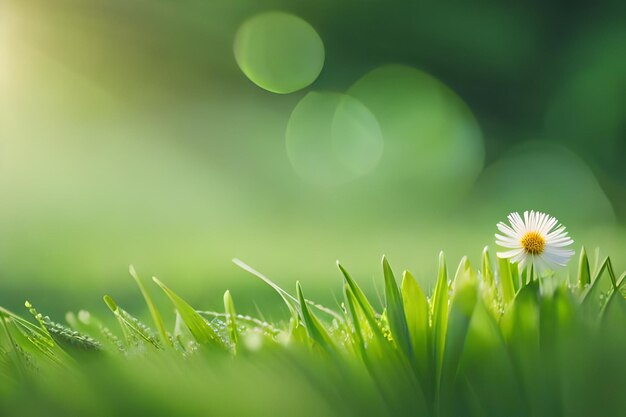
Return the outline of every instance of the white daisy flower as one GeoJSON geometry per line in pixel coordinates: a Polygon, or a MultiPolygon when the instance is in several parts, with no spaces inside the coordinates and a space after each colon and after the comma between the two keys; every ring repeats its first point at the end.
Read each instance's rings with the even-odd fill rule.
{"type": "Polygon", "coordinates": [[[505,235],[496,234],[496,244],[510,250],[496,253],[501,258],[507,258],[512,262],[518,263],[520,270],[533,264],[533,269],[539,273],[548,269],[553,270],[558,267],[565,266],[570,258],[575,254],[574,250],[565,248],[574,242],[565,231],[565,227],[559,224],[556,218],[544,213],[532,211],[524,211],[524,219],[516,212],[508,216],[510,226],[502,222],[497,223],[497,228],[505,235]]]}

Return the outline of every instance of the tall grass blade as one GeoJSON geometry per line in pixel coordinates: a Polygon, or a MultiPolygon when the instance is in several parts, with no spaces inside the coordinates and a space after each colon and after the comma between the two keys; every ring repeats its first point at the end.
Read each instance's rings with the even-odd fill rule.
{"type": "Polygon", "coordinates": [[[469,268],[462,271],[455,281],[456,285],[454,295],[452,296],[450,309],[448,317],[445,345],[441,367],[441,373],[438,391],[438,404],[441,406],[439,416],[452,416],[453,412],[451,408],[454,402],[454,388],[460,360],[473,311],[478,297],[478,288],[476,280],[471,278],[469,268]]]}
{"type": "Polygon", "coordinates": [[[578,273],[578,281],[579,287],[581,291],[587,288],[588,285],[591,284],[591,277],[589,261],[584,247],[582,247],[580,255],[578,273]]]}
{"type": "Polygon", "coordinates": [[[502,293],[502,298],[504,302],[505,306],[512,302],[515,297],[516,288],[515,287],[515,282],[518,280],[514,278],[512,269],[518,270],[516,266],[511,264],[508,259],[498,258],[498,265],[499,277],[502,293]]]}
{"type": "Polygon", "coordinates": [[[383,272],[385,284],[385,291],[386,307],[391,333],[395,342],[400,350],[405,354],[411,363],[415,361],[407,322],[405,314],[403,300],[393,274],[393,272],[385,256],[382,259],[383,272]]]}
{"type": "Polygon", "coordinates": [[[333,350],[334,345],[331,338],[324,327],[314,314],[310,310],[305,300],[300,283],[298,281],[296,285],[297,289],[297,293],[300,304],[300,308],[304,324],[308,334],[311,339],[312,340],[325,350],[329,352],[333,350]]]}
{"type": "Polygon", "coordinates": [[[432,386],[432,362],[431,339],[432,335],[429,323],[429,310],[428,301],[424,293],[413,276],[408,271],[404,271],[401,287],[407,325],[415,358],[418,376],[428,398],[432,398],[433,391],[428,388],[432,386]]]}
{"type": "Polygon", "coordinates": [[[443,251],[439,256],[439,267],[437,281],[432,303],[433,315],[433,346],[436,382],[437,387],[440,383],[441,371],[443,360],[446,334],[447,330],[449,306],[449,288],[447,268],[443,251]]]}
{"type": "MultiPolygon", "coordinates": [[[[483,301],[479,298],[476,303],[468,329],[459,367],[458,379],[465,379],[471,390],[472,396],[481,406],[485,415],[493,416],[521,417],[530,415],[522,391],[519,381],[498,323],[489,312],[483,301]]],[[[463,401],[458,401],[457,410],[457,415],[463,415],[463,401]]],[[[456,399],[461,399],[462,395],[458,395],[456,399]]]]}
{"type": "Polygon", "coordinates": [[[597,319],[607,302],[610,295],[617,289],[617,281],[610,257],[606,257],[598,269],[590,284],[582,295],[582,303],[586,313],[590,319],[597,319]]]}
{"type": "Polygon", "coordinates": [[[247,272],[260,279],[276,291],[280,295],[284,302],[287,306],[293,318],[297,320],[298,316],[297,310],[293,305],[298,303],[298,300],[271,280],[242,261],[236,258],[231,261],[239,267],[247,272]]]}
{"type": "Polygon", "coordinates": [[[169,337],[166,330],[162,317],[158,309],[154,303],[150,295],[136,271],[132,264],[129,267],[129,273],[134,279],[142,294],[150,312],[152,319],[157,330],[159,334],[161,341],[164,346],[172,346],[172,342],[169,337]]]}
{"type": "Polygon", "coordinates": [[[365,316],[369,323],[374,325],[375,328],[379,329],[376,318],[376,315],[374,310],[366,296],[347,271],[338,261],[337,265],[344,277],[346,282],[355,298],[362,309],[365,316]]]}
{"type": "Polygon", "coordinates": [[[220,337],[204,318],[202,318],[196,310],[159,280],[153,276],[153,281],[163,290],[179,313],[183,321],[197,342],[202,345],[206,345],[216,347],[223,350],[228,348],[220,337]]]}

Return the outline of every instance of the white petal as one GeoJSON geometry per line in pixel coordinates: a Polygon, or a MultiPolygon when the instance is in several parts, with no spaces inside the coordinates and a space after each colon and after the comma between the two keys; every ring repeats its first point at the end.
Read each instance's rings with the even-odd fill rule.
{"type": "Polygon", "coordinates": [[[538,268],[539,272],[542,272],[548,269],[553,269],[559,266],[552,263],[548,261],[545,257],[539,256],[537,259],[538,268]]]}
{"type": "Polygon", "coordinates": [[[496,240],[496,242],[499,246],[502,242],[503,243],[507,245],[513,245],[513,247],[521,247],[521,244],[520,239],[506,237],[498,234],[495,234],[496,240]]]}
{"type": "Polygon", "coordinates": [[[515,249],[511,250],[503,252],[498,252],[497,255],[500,258],[510,258],[515,257],[521,253],[522,251],[523,253],[523,249],[515,249]]]}
{"type": "Polygon", "coordinates": [[[547,253],[543,253],[541,256],[548,262],[551,264],[558,266],[565,266],[567,261],[567,259],[565,259],[556,255],[551,254],[547,253]]]}
{"type": "Polygon", "coordinates": [[[530,221],[530,213],[527,211],[525,211],[524,214],[524,218],[525,232],[529,231],[530,221]]]}
{"type": "Polygon", "coordinates": [[[567,234],[563,234],[556,237],[552,237],[548,238],[546,236],[546,242],[549,243],[553,242],[555,243],[559,243],[563,241],[566,241],[571,240],[573,243],[573,241],[567,234]]]}
{"type": "Polygon", "coordinates": [[[546,243],[546,247],[553,247],[551,248],[560,247],[565,247],[570,245],[574,243],[573,240],[569,239],[564,239],[564,240],[553,242],[555,241],[548,242],[546,243]]]}
{"type": "Polygon", "coordinates": [[[513,244],[504,242],[496,241],[497,245],[508,249],[522,249],[520,245],[516,244],[513,244]]]}
{"type": "Polygon", "coordinates": [[[569,236],[568,235],[568,232],[567,232],[563,230],[559,231],[559,233],[554,233],[558,231],[559,230],[556,230],[546,235],[547,238],[552,239],[556,239],[569,236]]]}
{"type": "Polygon", "coordinates": [[[542,273],[545,269],[545,267],[540,258],[538,257],[533,256],[532,260],[533,268],[536,274],[537,273],[542,273]]]}
{"type": "Polygon", "coordinates": [[[540,215],[539,221],[537,225],[537,232],[544,236],[548,233],[544,232],[547,222],[548,223],[551,217],[546,214],[542,213],[540,215]]]}
{"type": "Polygon", "coordinates": [[[495,235],[496,239],[513,242],[518,242],[521,240],[517,237],[514,237],[504,236],[496,233],[495,235]]]}
{"type": "Polygon", "coordinates": [[[501,222],[497,224],[497,228],[504,234],[513,238],[519,238],[520,234],[515,231],[505,224],[501,222]]]}
{"type": "Polygon", "coordinates": [[[526,230],[526,228],[524,223],[522,220],[521,216],[516,212],[509,214],[508,218],[515,231],[520,235],[524,234],[526,230]]]}
{"type": "Polygon", "coordinates": [[[551,249],[550,251],[546,250],[543,254],[546,258],[551,260],[552,262],[561,266],[565,266],[570,259],[574,254],[573,250],[569,251],[565,251],[556,249],[551,249]]]}
{"type": "Polygon", "coordinates": [[[546,238],[550,239],[558,236],[564,233],[564,232],[566,228],[563,226],[559,226],[559,227],[547,235],[546,238]]]}
{"type": "MultiPolygon", "coordinates": [[[[528,256],[524,256],[518,261],[517,262],[520,270],[523,270],[528,262],[528,261],[530,257],[528,256]]],[[[517,261],[511,260],[512,262],[516,262],[517,261]]]]}
{"type": "Polygon", "coordinates": [[[537,231],[539,227],[540,215],[541,213],[533,211],[531,211],[531,230],[537,231]]]}
{"type": "Polygon", "coordinates": [[[527,252],[522,249],[522,251],[517,255],[511,258],[511,262],[516,262],[518,263],[529,256],[527,252]]]}
{"type": "Polygon", "coordinates": [[[540,231],[541,234],[545,236],[545,235],[549,234],[550,230],[552,230],[557,223],[557,219],[553,217],[549,217],[549,218],[543,226],[541,230],[540,231]]]}
{"type": "Polygon", "coordinates": [[[571,256],[575,253],[574,250],[563,249],[559,248],[551,247],[546,247],[545,250],[546,253],[549,253],[562,256],[571,256]]]}

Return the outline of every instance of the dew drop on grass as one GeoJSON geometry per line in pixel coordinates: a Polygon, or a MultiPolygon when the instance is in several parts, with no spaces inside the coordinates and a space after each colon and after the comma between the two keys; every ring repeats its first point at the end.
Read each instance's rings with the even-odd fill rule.
{"type": "Polygon", "coordinates": [[[252,331],[244,335],[243,340],[244,346],[250,351],[257,351],[261,348],[263,343],[262,336],[256,332],[252,331]]]}
{"type": "Polygon", "coordinates": [[[323,42],[318,34],[312,26],[301,18],[284,12],[265,12],[257,15],[244,22],[237,31],[234,42],[234,55],[240,69],[251,81],[260,87],[272,92],[283,94],[294,92],[308,86],[315,81],[322,69],[325,55],[323,42]]]}
{"type": "Polygon", "coordinates": [[[288,346],[291,342],[291,338],[289,334],[287,332],[281,331],[276,338],[277,342],[284,346],[288,346]]]}
{"type": "Polygon", "coordinates": [[[91,319],[90,313],[88,311],[84,310],[80,310],[78,314],[78,320],[85,324],[89,324],[91,319]]]}

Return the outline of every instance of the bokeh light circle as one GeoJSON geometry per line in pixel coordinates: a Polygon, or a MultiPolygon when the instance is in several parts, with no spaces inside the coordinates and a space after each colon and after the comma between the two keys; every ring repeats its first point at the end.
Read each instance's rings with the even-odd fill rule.
{"type": "Polygon", "coordinates": [[[333,92],[310,92],[295,106],[288,123],[286,133],[286,146],[289,159],[294,169],[304,180],[315,185],[327,187],[344,183],[369,173],[379,164],[383,151],[383,136],[378,122],[369,109],[358,100],[345,94],[333,92]]]}
{"type": "Polygon", "coordinates": [[[611,203],[589,166],[577,155],[565,147],[547,142],[533,141],[520,144],[485,169],[476,184],[472,197],[472,204],[465,208],[471,212],[480,213],[487,218],[496,218],[503,213],[535,209],[556,215],[565,224],[592,225],[611,223],[615,222],[615,214],[611,203]]]}
{"type": "Polygon", "coordinates": [[[294,92],[308,86],[315,81],[322,69],[325,55],[323,42],[318,34],[311,25],[299,17],[282,12],[266,12],[255,16],[244,22],[237,31],[234,42],[234,53],[237,64],[244,74],[254,83],[260,87],[272,92],[283,94],[294,92]]]}
{"type": "Polygon", "coordinates": [[[386,65],[369,72],[350,87],[348,94],[358,99],[373,112],[380,123],[385,143],[385,157],[379,169],[387,179],[414,184],[416,190],[433,196],[445,188],[445,194],[452,195],[468,189],[481,171],[484,163],[484,146],[480,127],[469,109],[457,95],[437,79],[417,69],[401,65],[386,65]]]}

